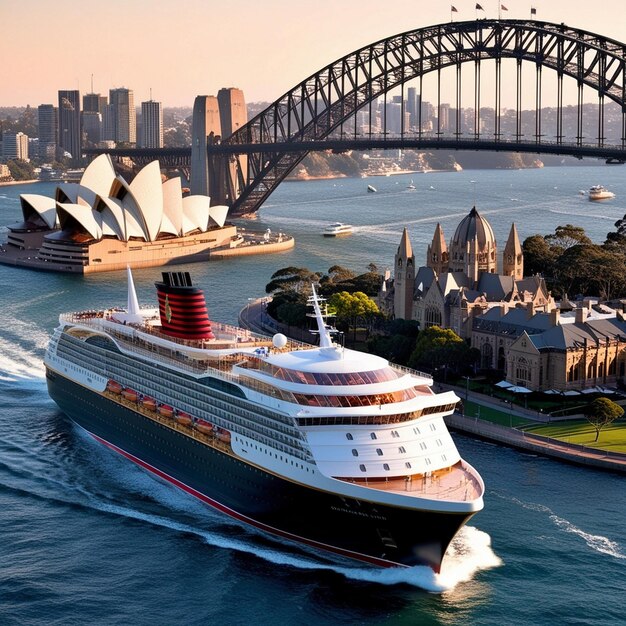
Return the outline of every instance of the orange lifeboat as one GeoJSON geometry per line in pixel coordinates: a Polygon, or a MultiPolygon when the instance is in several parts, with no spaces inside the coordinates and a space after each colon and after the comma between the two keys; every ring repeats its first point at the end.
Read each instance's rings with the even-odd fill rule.
{"type": "Polygon", "coordinates": [[[126,388],[122,390],[122,397],[128,401],[133,402],[137,402],[138,398],[138,396],[137,392],[132,389],[128,388],[126,388]]]}
{"type": "Polygon", "coordinates": [[[213,430],[213,425],[207,421],[200,419],[196,419],[195,426],[198,431],[207,434],[211,434],[213,430]]]}
{"type": "Polygon", "coordinates": [[[178,409],[175,416],[175,420],[182,425],[188,426],[192,424],[193,420],[192,416],[185,412],[178,409]]]}
{"type": "Polygon", "coordinates": [[[174,412],[173,407],[170,406],[165,404],[160,404],[157,409],[159,414],[165,417],[171,418],[172,417],[174,412]]]}
{"type": "Polygon", "coordinates": [[[155,399],[147,396],[144,396],[141,401],[142,406],[148,410],[151,411],[155,411],[156,409],[156,403],[155,399]]]}
{"type": "Polygon", "coordinates": [[[107,382],[107,388],[106,386],[107,391],[111,392],[115,394],[120,394],[122,391],[122,385],[116,381],[111,379],[107,382]]]}
{"type": "Polygon", "coordinates": [[[225,443],[230,443],[231,439],[231,435],[230,431],[220,428],[216,428],[216,437],[221,441],[225,443]]]}

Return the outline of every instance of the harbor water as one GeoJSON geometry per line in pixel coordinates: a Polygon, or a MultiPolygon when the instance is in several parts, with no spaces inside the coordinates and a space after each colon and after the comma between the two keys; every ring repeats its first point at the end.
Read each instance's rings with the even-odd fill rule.
{"type": "MultiPolygon", "coordinates": [[[[126,304],[125,272],[71,276],[0,266],[0,625],[89,624],[482,624],[626,624],[626,487],[623,476],[569,465],[456,435],[461,454],[481,472],[486,484],[485,507],[454,540],[439,576],[424,568],[377,570],[271,538],[222,516],[101,447],[65,417],[47,395],[42,358],[48,338],[61,312],[126,304]]],[[[255,220],[237,224],[245,228],[286,232],[296,237],[295,249],[282,253],[181,266],[205,292],[211,319],[232,323],[249,299],[265,295],[264,288],[275,270],[292,265],[325,273],[335,263],[363,273],[374,262],[381,272],[391,266],[403,227],[407,226],[418,264],[422,264],[437,221],[441,223],[447,241],[473,204],[490,221],[501,248],[514,220],[521,238],[569,223],[581,226],[598,243],[626,212],[626,171],[623,166],[587,166],[511,171],[469,171],[283,183],[255,220]],[[606,185],[617,197],[605,203],[593,203],[578,192],[596,184],[606,185]],[[338,239],[321,237],[321,230],[336,220],[354,225],[354,235],[338,239]],[[367,183],[375,184],[378,193],[366,193],[367,183]]],[[[20,219],[19,193],[53,193],[53,183],[0,187],[0,225],[20,219]]],[[[153,306],[160,267],[133,272],[140,303],[153,306]]]]}

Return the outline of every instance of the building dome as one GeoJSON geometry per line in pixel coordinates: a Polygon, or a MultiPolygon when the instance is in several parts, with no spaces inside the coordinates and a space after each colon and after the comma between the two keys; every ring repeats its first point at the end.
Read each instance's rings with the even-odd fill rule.
{"type": "Polygon", "coordinates": [[[476,237],[479,250],[483,250],[496,247],[496,242],[493,230],[488,221],[479,214],[474,206],[469,214],[460,222],[456,230],[452,239],[452,245],[461,249],[465,249],[468,242],[473,242],[476,237]]]}

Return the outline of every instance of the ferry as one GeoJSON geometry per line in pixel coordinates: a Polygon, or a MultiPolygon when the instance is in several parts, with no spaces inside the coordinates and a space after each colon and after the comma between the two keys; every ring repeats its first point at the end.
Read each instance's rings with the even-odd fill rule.
{"type": "Polygon", "coordinates": [[[595,201],[602,200],[611,199],[615,198],[615,194],[608,190],[604,186],[600,185],[595,185],[590,188],[588,193],[588,197],[590,201],[595,201]]]}
{"type": "Polygon", "coordinates": [[[367,188],[367,192],[370,193],[376,193],[377,191],[377,189],[372,185],[368,185],[367,188]]]}
{"type": "Polygon", "coordinates": [[[438,572],[449,544],[461,527],[483,507],[484,484],[478,472],[460,456],[443,418],[453,412],[459,399],[452,391],[434,393],[429,375],[392,364],[380,357],[344,348],[336,343],[322,313],[323,302],[313,287],[310,299],[319,345],[294,342],[281,334],[269,337],[210,320],[202,290],[193,285],[188,272],[165,272],[156,286],[159,307],[140,308],[128,268],[127,306],[61,314],[44,356],[49,395],[72,420],[104,446],[228,516],[280,538],[382,567],[427,566],[438,572]]]}
{"type": "Polygon", "coordinates": [[[353,233],[353,225],[345,224],[337,222],[326,227],[322,232],[324,237],[336,237],[349,235],[353,233]]]}

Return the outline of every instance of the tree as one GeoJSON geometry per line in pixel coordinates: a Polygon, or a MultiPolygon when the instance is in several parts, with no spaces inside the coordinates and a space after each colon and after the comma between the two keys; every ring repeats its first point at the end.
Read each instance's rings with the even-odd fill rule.
{"type": "Polygon", "coordinates": [[[277,270],[272,276],[271,280],[266,286],[266,293],[272,293],[288,291],[310,293],[311,289],[311,283],[316,283],[320,280],[320,275],[312,272],[306,268],[298,268],[291,266],[277,270]]]}
{"type": "Polygon", "coordinates": [[[590,403],[586,408],[584,412],[586,418],[594,427],[596,431],[596,435],[595,442],[597,442],[602,428],[608,425],[617,419],[623,416],[624,412],[623,408],[608,398],[604,397],[599,397],[590,403]]]}
{"type": "Polygon", "coordinates": [[[409,367],[416,368],[424,367],[431,370],[444,369],[444,373],[449,369],[457,372],[472,364],[474,354],[470,352],[468,344],[451,329],[444,329],[437,326],[431,326],[419,333],[415,348],[409,360],[409,367]]]}
{"type": "Polygon", "coordinates": [[[362,292],[356,292],[352,294],[344,291],[333,294],[329,299],[328,304],[334,310],[338,321],[346,323],[354,328],[354,340],[356,340],[356,330],[359,319],[370,319],[379,312],[378,307],[375,302],[362,292]]]}
{"type": "Polygon", "coordinates": [[[568,224],[564,226],[556,226],[554,234],[546,235],[545,239],[553,250],[557,252],[566,250],[574,246],[579,245],[591,244],[592,242],[581,227],[568,224]]]}
{"type": "Polygon", "coordinates": [[[536,234],[525,239],[522,246],[524,257],[524,267],[526,275],[542,274],[546,276],[552,276],[553,272],[554,264],[557,258],[555,252],[548,243],[543,235],[536,234]]]}

